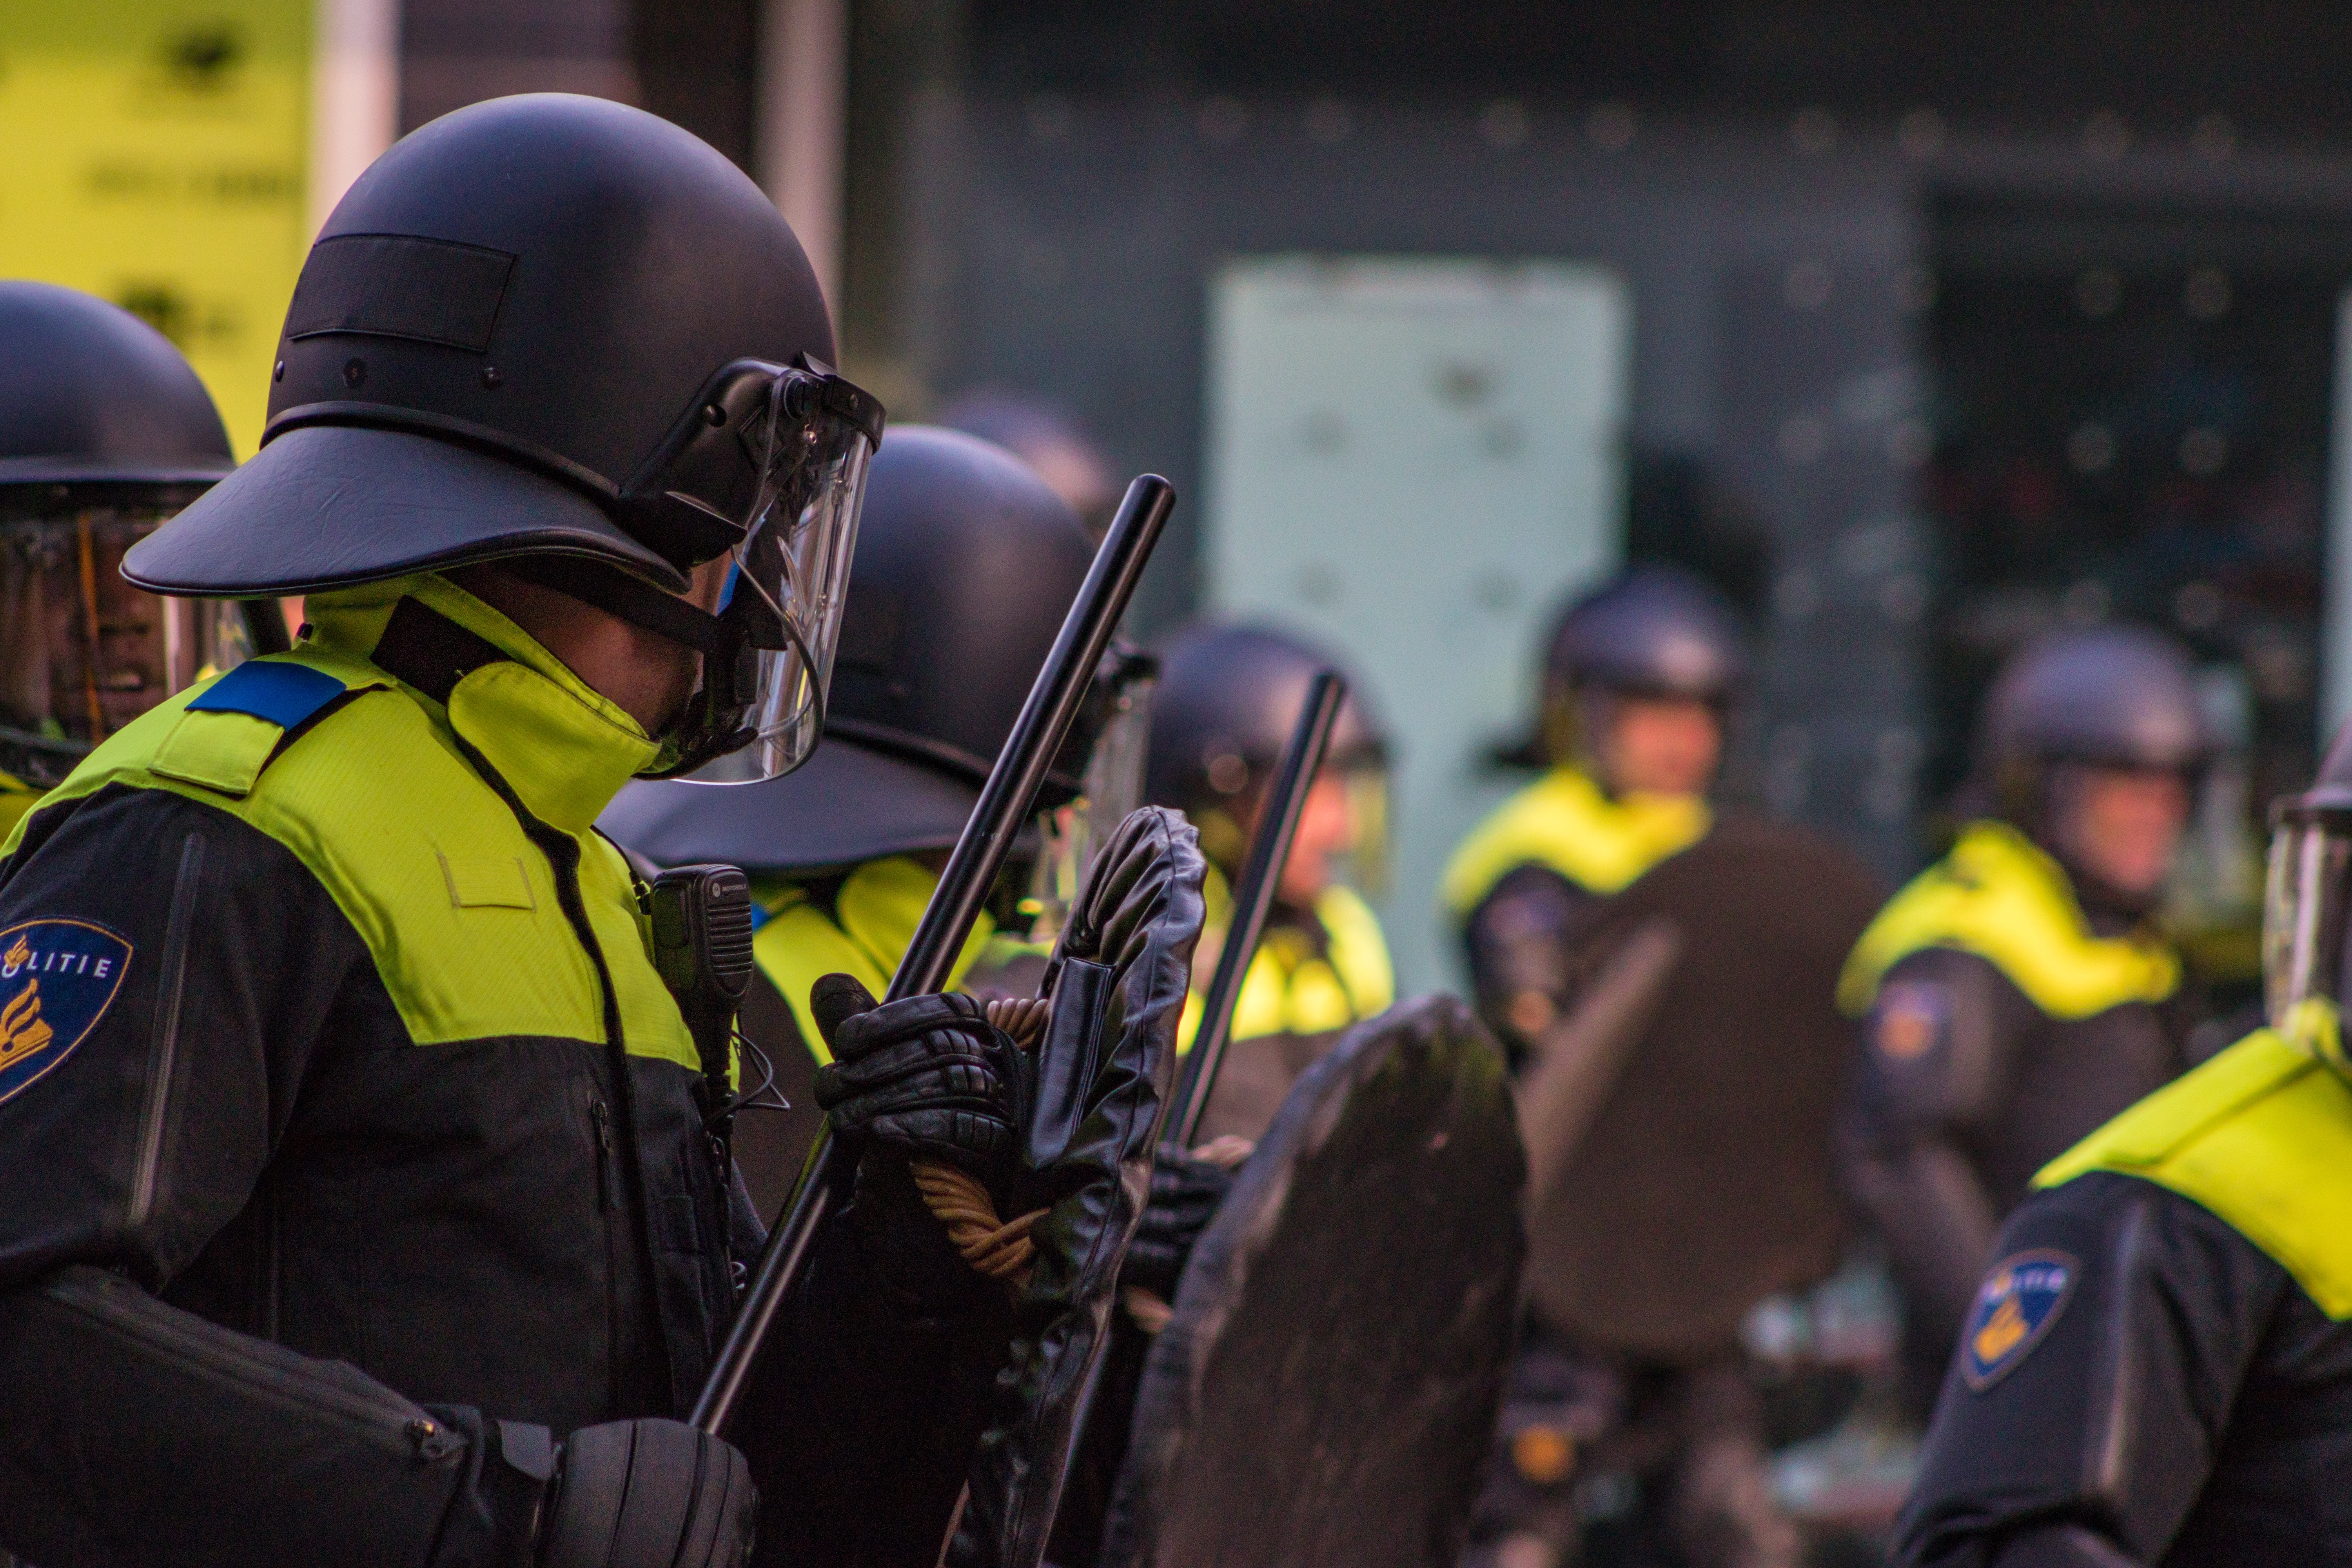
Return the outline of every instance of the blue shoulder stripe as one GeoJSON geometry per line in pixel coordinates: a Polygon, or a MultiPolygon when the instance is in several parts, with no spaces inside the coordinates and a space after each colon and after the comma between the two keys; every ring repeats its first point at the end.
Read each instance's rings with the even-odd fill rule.
{"type": "Polygon", "coordinates": [[[292,731],[345,692],[343,681],[301,664],[264,658],[249,660],[235,668],[187,704],[188,710],[236,712],[258,718],[292,731]]]}

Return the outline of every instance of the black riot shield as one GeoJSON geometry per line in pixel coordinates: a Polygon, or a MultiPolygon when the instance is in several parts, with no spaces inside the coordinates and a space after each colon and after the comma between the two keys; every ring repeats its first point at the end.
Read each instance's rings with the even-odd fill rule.
{"type": "Polygon", "coordinates": [[[1354,1028],[1298,1082],[1186,1266],[1170,1321],[1147,1355],[1128,1456],[1117,1487],[1100,1561],[1110,1568],[1360,1568],[1362,1563],[1452,1565],[1491,1436],[1510,1341],[1524,1250],[1520,1204],[1524,1168],[1501,1052],[1456,1000],[1435,996],[1403,1005],[1354,1028]]]}
{"type": "Polygon", "coordinates": [[[1530,1170],[1528,1293],[1533,1310],[1550,1325],[1601,1347],[1670,1360],[1727,1346],[1748,1310],[1773,1293],[1815,1282],[1837,1267],[1845,1237],[1845,1212],[1832,1177],[1832,1127],[1853,1038],[1832,999],[1840,967],[1882,898],[1876,881],[1853,857],[1813,832],[1759,819],[1732,819],[1594,910],[1574,945],[1580,984],[1570,1006],[1538,1042],[1520,1092],[1530,1170]]]}

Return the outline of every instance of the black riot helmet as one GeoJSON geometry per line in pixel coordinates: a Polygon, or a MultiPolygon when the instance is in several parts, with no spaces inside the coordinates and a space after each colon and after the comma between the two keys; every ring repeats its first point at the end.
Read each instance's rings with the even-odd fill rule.
{"type": "Polygon", "coordinates": [[[12,509],[24,506],[19,488],[101,485],[168,492],[185,501],[236,466],[222,418],[195,373],[171,342],[131,313],[89,295],[43,282],[0,280],[0,486],[9,490],[12,509]]]}
{"type": "MultiPolygon", "coordinates": [[[[1162,647],[1160,678],[1154,693],[1144,792],[1150,803],[1182,809],[1202,827],[1203,846],[1230,873],[1245,847],[1240,830],[1291,737],[1314,676],[1328,668],[1346,669],[1341,660],[1301,637],[1262,625],[1202,623],[1180,630],[1162,647]]],[[[1387,742],[1360,686],[1351,679],[1326,752],[1325,767],[1350,776],[1370,798],[1360,803],[1371,851],[1377,853],[1381,805],[1377,796],[1387,761],[1387,742]]]]}
{"type": "Polygon", "coordinates": [[[228,437],[210,395],[178,349],[144,321],[107,301],[50,283],[0,280],[0,768],[35,785],[54,785],[90,745],[207,669],[233,664],[247,649],[242,621],[224,605],[163,603],[124,583],[117,569],[126,551],[235,467],[228,437]]]}
{"type": "Polygon", "coordinates": [[[1550,679],[1570,687],[1598,687],[1619,694],[1693,699],[1718,705],[1728,703],[1747,676],[1743,640],[1736,616],[1721,596],[1696,578],[1670,568],[1642,565],[1574,601],[1559,616],[1546,652],[1546,672],[1550,679]]]}
{"type": "Polygon", "coordinates": [[[491,100],[445,116],[401,140],[352,184],[310,251],[283,327],[262,450],[230,479],[131,553],[125,574],[156,592],[207,595],[307,592],[513,556],[510,569],[704,652],[706,677],[663,766],[674,773],[742,752],[711,776],[740,781],[795,766],[815,744],[866,464],[882,429],[880,405],[833,373],[834,339],[819,285],[793,233],[757,186],[714,149],[655,116],[599,99],[545,93],[491,100]],[[678,599],[692,569],[726,554],[734,561],[717,616],[678,599]]]}
{"type": "Polygon", "coordinates": [[[2352,986],[2352,723],[2336,735],[2309,789],[2274,802],[2263,922],[2263,964],[2268,1020],[2273,1027],[2330,1049],[2343,1061],[2341,1026],[2313,1030],[2300,1016],[2310,1002],[2330,1005],[2340,1011],[2352,986]]]}
{"type": "Polygon", "coordinates": [[[2002,815],[2033,833],[2042,826],[2051,769],[2062,764],[2195,774],[2210,759],[2212,748],[2185,650],[2161,633],[2139,627],[2116,626],[2057,633],[2031,644],[2011,657],[1996,678],[1980,714],[1976,742],[1976,771],[2002,815]]]}
{"type": "Polygon", "coordinates": [[[1120,496],[1113,468],[1094,442],[1067,410],[1053,400],[996,387],[983,387],[959,396],[938,413],[938,423],[994,443],[1017,455],[1076,509],[1082,521],[1098,541],[1106,532],[1120,496]]]}
{"type": "Polygon", "coordinates": [[[1701,701],[1720,710],[1729,707],[1748,678],[1745,639],[1735,613],[1719,594],[1698,579],[1674,568],[1642,564],[1573,599],[1559,612],[1546,645],[1540,732],[1507,755],[1507,761],[1539,764],[1593,760],[1584,753],[1605,718],[1595,707],[1619,698],[1667,698],[1701,701]]]}
{"type": "MultiPolygon", "coordinates": [[[[875,459],[841,637],[823,749],[795,775],[746,790],[707,791],[687,784],[639,784],[624,790],[600,824],[617,841],[660,865],[718,860],[768,874],[816,873],[891,855],[950,849],[957,841],[1093,560],[1094,548],[1072,509],[1012,454],[972,437],[933,427],[898,426],[875,459]]],[[[1116,777],[1120,761],[1132,772],[1141,747],[1124,734],[1139,724],[1152,660],[1115,647],[1038,802],[1047,811],[1087,795],[1097,820],[1114,821],[1135,803],[1136,784],[1116,777]]]]}

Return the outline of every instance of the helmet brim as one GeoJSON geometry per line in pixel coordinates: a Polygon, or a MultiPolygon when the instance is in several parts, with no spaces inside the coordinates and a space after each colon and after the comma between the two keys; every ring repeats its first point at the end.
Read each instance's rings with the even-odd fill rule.
{"type": "Polygon", "coordinates": [[[605,561],[674,593],[687,590],[686,575],[623,531],[588,495],[506,460],[433,437],[347,426],[310,426],[282,434],[127,553],[122,573],[131,583],[152,592],[197,596],[254,596],[308,593],[525,553],[571,553],[605,561]]]}
{"type": "Polygon", "coordinates": [[[758,875],[805,874],[841,868],[888,856],[952,849],[977,804],[979,789],[918,764],[830,735],[798,770],[756,784],[725,786],[675,781],[641,781],[625,788],[599,819],[598,826],[614,841],[660,866],[724,862],[758,875]]]}
{"type": "Polygon", "coordinates": [[[195,456],[180,462],[131,462],[68,454],[0,459],[0,487],[69,485],[81,486],[171,487],[214,484],[232,471],[235,465],[226,458],[213,460],[195,456]]]}

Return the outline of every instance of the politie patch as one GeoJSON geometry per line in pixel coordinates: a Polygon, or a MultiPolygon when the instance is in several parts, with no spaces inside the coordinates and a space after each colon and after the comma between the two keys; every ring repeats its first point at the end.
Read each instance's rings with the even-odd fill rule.
{"type": "Polygon", "coordinates": [[[1885,984],[1876,1005],[1873,1043],[1880,1055],[1895,1063],[1907,1063],[1922,1058],[1939,1041],[1951,1022],[1952,1004],[1944,985],[1922,981],[1897,981],[1885,984]]]}
{"type": "Polygon", "coordinates": [[[91,1033],[121,987],[133,951],[131,944],[105,927],[81,921],[57,919],[25,922],[0,931],[0,1103],[15,1097],[64,1061],[91,1033]]]}
{"type": "Polygon", "coordinates": [[[2073,1290],[2081,1268],[2075,1258],[2056,1250],[2036,1249],[2012,1255],[1994,1266],[1977,1292],[1962,1337],[1960,1363],[1964,1380],[1973,1391],[1982,1392],[2012,1371],[2041,1341],[2056,1321],[2073,1290]]]}

